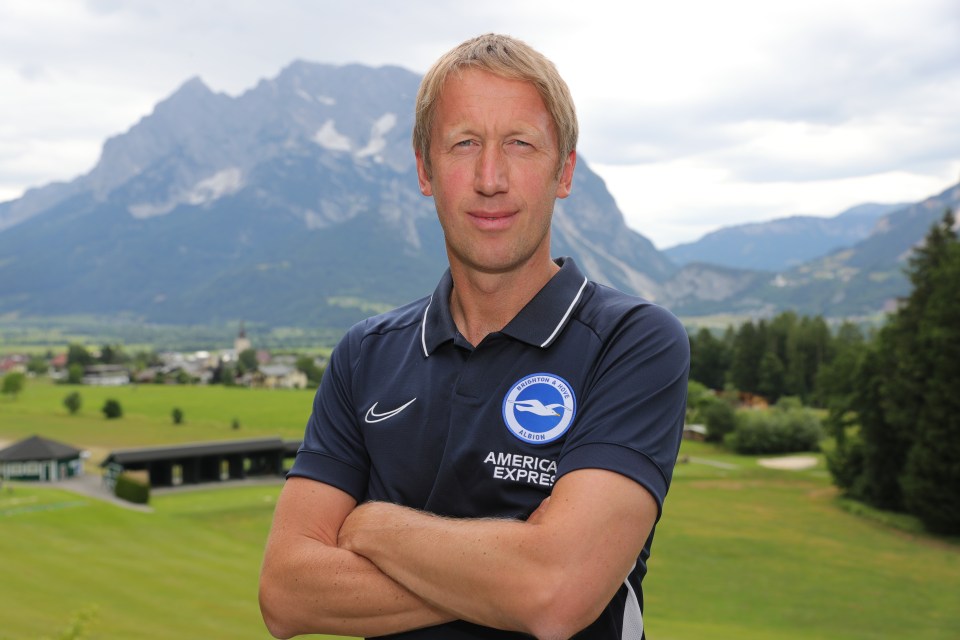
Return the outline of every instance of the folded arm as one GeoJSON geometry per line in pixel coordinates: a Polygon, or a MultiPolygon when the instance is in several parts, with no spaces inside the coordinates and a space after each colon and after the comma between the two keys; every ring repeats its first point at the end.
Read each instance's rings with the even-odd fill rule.
{"type": "Polygon", "coordinates": [[[435,607],[477,624],[528,633],[540,638],[567,638],[594,621],[608,604],[633,567],[657,517],[658,507],[650,493],[636,482],[617,473],[596,469],[582,469],[563,476],[555,486],[551,498],[525,522],[493,519],[456,519],[444,518],[387,503],[366,503],[348,515],[340,532],[339,546],[368,558],[387,576],[435,607]]]}
{"type": "Polygon", "coordinates": [[[260,607],[266,626],[275,637],[284,638],[306,633],[324,633],[372,636],[434,625],[453,619],[451,615],[432,607],[384,574],[368,560],[350,551],[337,548],[337,534],[344,520],[357,504],[351,496],[331,486],[303,478],[293,477],[286,482],[278,501],[266,549],[260,580],[260,607]]]}

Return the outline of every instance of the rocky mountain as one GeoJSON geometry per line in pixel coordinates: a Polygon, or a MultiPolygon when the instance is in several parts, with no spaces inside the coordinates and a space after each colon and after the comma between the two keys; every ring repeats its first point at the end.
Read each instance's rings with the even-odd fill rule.
{"type": "MultiPolygon", "coordinates": [[[[420,76],[396,67],[334,66],[297,62],[236,98],[210,91],[199,78],[188,82],[125,133],[107,140],[95,169],[72,181],[29,191],[19,200],[0,204],[0,313],[18,316],[113,315],[164,323],[214,323],[240,319],[274,325],[344,327],[363,316],[431,292],[445,265],[442,237],[431,201],[419,193],[411,147],[412,107],[420,76]]],[[[576,173],[574,194],[555,210],[554,255],[573,255],[591,277],[629,291],[656,298],[660,284],[675,268],[647,239],[629,229],[604,184],[581,157],[576,173]]]]}
{"type": "Polygon", "coordinates": [[[921,243],[934,223],[942,218],[947,208],[960,212],[960,185],[955,185],[940,194],[890,213],[881,218],[870,236],[855,244],[781,273],[766,283],[750,290],[748,294],[762,299],[779,308],[787,304],[801,313],[846,316],[868,315],[882,309],[890,310],[895,307],[897,298],[908,294],[909,284],[904,272],[913,249],[921,243]]]}
{"type": "Polygon", "coordinates": [[[718,268],[697,263],[684,266],[664,284],[662,300],[675,312],[684,315],[699,315],[715,313],[765,315],[788,309],[807,315],[846,317],[868,316],[895,308],[897,298],[909,293],[909,283],[904,273],[911,251],[921,243],[933,224],[942,217],[946,209],[960,210],[960,185],[956,185],[933,197],[888,213],[876,220],[872,233],[860,241],[792,268],[779,271],[760,272],[718,268]]]}
{"type": "Polygon", "coordinates": [[[794,216],[762,222],[729,226],[710,233],[695,242],[680,244],[663,251],[672,261],[681,266],[694,262],[707,263],[737,269],[748,269],[778,271],[797,266],[841,248],[849,247],[870,235],[877,220],[887,213],[907,206],[907,204],[864,204],[847,210],[834,217],[794,216]]]}
{"type": "MultiPolygon", "coordinates": [[[[0,204],[0,318],[28,318],[84,315],[171,324],[219,324],[241,320],[273,326],[305,326],[340,329],[365,316],[431,292],[447,262],[432,200],[420,195],[410,143],[413,101],[420,77],[399,67],[331,66],[297,61],[238,97],[215,93],[197,78],[189,81],[126,132],[106,141],[98,163],[87,175],[27,192],[21,199],[0,204]]],[[[552,254],[573,256],[591,278],[661,302],[683,317],[714,313],[769,314],[785,309],[835,316],[875,313],[909,290],[901,270],[910,251],[945,207],[960,205],[957,186],[927,201],[884,213],[879,204],[851,210],[831,220],[797,218],[723,230],[691,246],[690,256],[673,251],[682,268],[628,226],[604,184],[581,156],[571,197],[556,204],[552,254]],[[771,262],[766,248],[772,248],[794,266],[771,262]]]]}

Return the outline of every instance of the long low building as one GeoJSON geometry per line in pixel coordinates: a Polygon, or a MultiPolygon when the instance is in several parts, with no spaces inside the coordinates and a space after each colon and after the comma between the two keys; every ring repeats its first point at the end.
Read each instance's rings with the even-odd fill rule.
{"type": "Polygon", "coordinates": [[[279,438],[262,438],[258,439],[233,440],[113,450],[101,464],[107,484],[112,487],[117,477],[125,471],[147,471],[151,487],[173,487],[188,484],[246,479],[250,477],[281,476],[285,475],[285,460],[294,457],[301,441],[285,441],[279,438]]]}

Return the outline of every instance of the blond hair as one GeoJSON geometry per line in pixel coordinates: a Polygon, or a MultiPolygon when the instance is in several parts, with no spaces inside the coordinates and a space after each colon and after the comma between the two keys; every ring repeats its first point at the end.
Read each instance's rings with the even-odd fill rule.
{"type": "Polygon", "coordinates": [[[458,74],[465,69],[480,69],[504,78],[528,81],[534,85],[554,123],[559,151],[558,171],[570,152],[577,148],[578,126],[574,104],[568,87],[551,61],[524,42],[508,36],[496,34],[486,34],[466,41],[445,54],[431,67],[422,80],[415,103],[415,123],[413,133],[413,146],[423,159],[425,167],[430,170],[429,150],[433,123],[442,88],[451,72],[458,74]]]}

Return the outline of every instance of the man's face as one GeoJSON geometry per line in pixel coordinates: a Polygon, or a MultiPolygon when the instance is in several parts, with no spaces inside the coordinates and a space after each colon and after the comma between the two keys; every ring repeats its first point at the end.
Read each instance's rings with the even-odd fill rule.
{"type": "Polygon", "coordinates": [[[420,188],[425,195],[434,197],[452,268],[462,267],[486,273],[504,273],[550,259],[550,225],[555,198],[569,196],[576,155],[572,151],[561,166],[554,123],[534,85],[525,81],[506,79],[482,70],[467,70],[459,78],[453,73],[445,82],[434,119],[430,149],[430,173],[419,153],[417,163],[420,188]]]}

